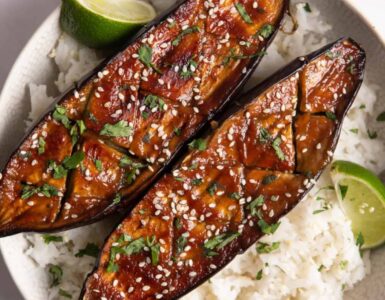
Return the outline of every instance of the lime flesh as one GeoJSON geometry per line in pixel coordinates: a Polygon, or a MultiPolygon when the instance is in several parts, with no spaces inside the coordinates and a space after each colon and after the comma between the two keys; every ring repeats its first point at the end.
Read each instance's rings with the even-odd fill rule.
{"type": "Polygon", "coordinates": [[[364,240],[362,247],[364,249],[373,248],[382,244],[385,242],[385,186],[375,174],[363,167],[354,163],[345,161],[337,161],[333,163],[331,174],[336,190],[340,205],[348,218],[350,219],[353,232],[356,238],[361,234],[364,240]]]}
{"type": "Polygon", "coordinates": [[[117,46],[123,43],[129,36],[137,31],[140,27],[154,19],[156,15],[154,8],[148,3],[138,0],[62,0],[62,5],[60,17],[60,22],[62,29],[80,42],[87,46],[94,48],[104,48],[117,46]]]}

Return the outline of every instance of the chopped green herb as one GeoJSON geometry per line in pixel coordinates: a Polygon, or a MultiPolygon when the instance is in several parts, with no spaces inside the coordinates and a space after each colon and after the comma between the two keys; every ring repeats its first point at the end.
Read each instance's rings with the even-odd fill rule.
{"type": "Polygon", "coordinates": [[[259,141],[262,143],[266,143],[270,141],[271,140],[271,136],[267,130],[268,129],[262,128],[261,128],[259,132],[259,141]]]}
{"type": "Polygon", "coordinates": [[[103,165],[101,160],[96,159],[94,162],[96,169],[100,172],[104,171],[103,170],[103,165]]]}
{"type": "Polygon", "coordinates": [[[87,128],[83,120],[77,120],[76,122],[79,129],[79,132],[81,136],[84,132],[85,132],[87,128]]]}
{"type": "Polygon", "coordinates": [[[363,244],[364,246],[364,237],[362,233],[363,232],[359,232],[357,236],[356,243],[356,244],[358,247],[360,251],[361,257],[362,255],[362,249],[361,251],[363,244]]]}
{"type": "Polygon", "coordinates": [[[265,200],[263,195],[260,195],[250,203],[247,207],[250,211],[252,216],[258,216],[258,211],[259,207],[263,206],[265,200]]]}
{"type": "Polygon", "coordinates": [[[92,243],[88,243],[84,249],[80,249],[75,255],[77,257],[81,257],[85,256],[96,257],[94,258],[98,257],[99,252],[99,248],[96,244],[92,243]]]}
{"type": "MultiPolygon", "coordinates": [[[[146,246],[144,238],[139,238],[139,239],[132,241],[125,245],[113,246],[111,247],[109,265],[108,263],[107,272],[117,272],[119,269],[118,265],[114,262],[117,254],[124,254],[128,256],[132,255],[133,254],[140,253],[144,248],[146,246]]],[[[118,243],[127,242],[126,237],[130,242],[131,238],[127,237],[123,235],[118,241],[118,243]]]]}
{"type": "Polygon", "coordinates": [[[262,279],[263,275],[263,269],[262,269],[260,270],[259,270],[256,276],[256,280],[258,280],[258,281],[262,279]]]}
{"type": "Polygon", "coordinates": [[[313,211],[313,215],[315,215],[326,211],[330,208],[327,207],[325,208],[313,211]]]}
{"type": "Polygon", "coordinates": [[[273,33],[275,28],[273,28],[275,27],[269,24],[267,24],[263,26],[258,33],[258,35],[264,38],[265,39],[269,38],[273,33]]]}
{"type": "Polygon", "coordinates": [[[182,78],[182,79],[186,80],[192,77],[196,69],[197,69],[198,63],[191,59],[187,62],[187,63],[182,69],[180,73],[180,75],[182,78]]]}
{"type": "Polygon", "coordinates": [[[65,108],[57,105],[53,114],[54,115],[52,115],[55,120],[61,123],[68,129],[70,128],[70,121],[66,114],[66,112],[67,112],[65,108]]]}
{"type": "Polygon", "coordinates": [[[194,170],[198,168],[198,164],[194,163],[192,164],[191,165],[188,169],[190,170],[194,170]]]}
{"type": "Polygon", "coordinates": [[[53,178],[55,179],[59,179],[63,178],[67,175],[68,171],[61,165],[57,165],[55,161],[50,161],[49,164],[49,168],[53,170],[53,178]]]}
{"type": "Polygon", "coordinates": [[[174,132],[176,136],[180,136],[181,134],[181,128],[176,128],[175,127],[174,132]]]}
{"type": "Polygon", "coordinates": [[[350,63],[347,69],[350,74],[354,75],[356,72],[356,65],[353,61],[352,63],[350,63]]]}
{"type": "Polygon", "coordinates": [[[281,161],[283,161],[285,160],[285,156],[281,148],[280,149],[280,145],[282,141],[280,137],[278,137],[273,141],[272,146],[276,153],[276,154],[281,161]]]}
{"type": "Polygon", "coordinates": [[[67,170],[76,169],[80,163],[84,160],[85,156],[84,152],[80,151],[76,151],[71,157],[66,157],[63,161],[63,165],[67,170]]]}
{"type": "Polygon", "coordinates": [[[57,265],[50,264],[48,267],[50,268],[48,270],[51,276],[51,287],[58,286],[61,282],[63,275],[63,271],[61,267],[57,265]]]}
{"type": "Polygon", "coordinates": [[[331,120],[335,121],[337,119],[336,115],[332,112],[328,112],[330,111],[326,112],[325,113],[326,117],[330,119],[331,120]]]}
{"type": "Polygon", "coordinates": [[[119,266],[115,263],[110,261],[107,267],[107,272],[110,273],[114,273],[118,271],[119,270],[119,266]]]}
{"type": "Polygon", "coordinates": [[[280,222],[273,224],[270,225],[263,220],[259,220],[258,223],[259,226],[264,234],[269,234],[267,235],[274,234],[278,228],[280,224],[280,222]]]}
{"type": "Polygon", "coordinates": [[[280,242],[273,242],[271,245],[266,243],[258,242],[256,246],[257,253],[260,254],[267,254],[272,252],[278,249],[280,245],[280,242]]]}
{"type": "Polygon", "coordinates": [[[160,74],[162,74],[162,72],[158,69],[155,66],[152,62],[152,49],[150,46],[146,45],[142,45],[138,52],[139,58],[140,61],[149,68],[151,68],[156,72],[160,74]]]}
{"type": "Polygon", "coordinates": [[[153,265],[157,265],[159,261],[160,248],[160,244],[156,243],[156,239],[155,236],[150,237],[152,238],[147,237],[146,240],[146,246],[150,248],[151,256],[151,260],[153,265]]]}
{"type": "Polygon", "coordinates": [[[348,186],[343,185],[339,185],[340,195],[341,193],[341,199],[344,200],[346,196],[348,190],[348,186]]]}
{"type": "Polygon", "coordinates": [[[239,193],[235,192],[231,194],[230,195],[229,197],[234,200],[238,200],[242,197],[241,196],[239,193]]]}
{"type": "Polygon", "coordinates": [[[120,194],[116,194],[112,202],[114,205],[119,204],[121,202],[122,196],[120,194]]]}
{"type": "Polygon", "coordinates": [[[164,110],[165,104],[165,103],[162,99],[157,96],[150,94],[149,96],[148,94],[144,100],[144,105],[148,107],[151,110],[155,109],[164,110]]]}
{"type": "Polygon", "coordinates": [[[276,180],[277,178],[277,176],[273,174],[269,175],[268,175],[263,178],[262,183],[262,184],[266,185],[270,184],[276,180]]]}
{"type": "Polygon", "coordinates": [[[150,114],[150,113],[146,111],[142,111],[141,116],[142,114],[143,119],[146,120],[149,118],[150,114]]]}
{"type": "Polygon", "coordinates": [[[175,27],[176,23],[177,22],[173,21],[167,25],[169,26],[167,27],[171,28],[175,27]]]}
{"type": "MultiPolygon", "coordinates": [[[[365,109],[366,107],[366,105],[365,104],[361,104],[359,107],[359,109],[365,109]]],[[[385,117],[385,111],[384,113],[384,119],[385,117]]]]}
{"type": "Polygon", "coordinates": [[[48,184],[44,184],[44,185],[39,187],[35,187],[30,185],[25,185],[23,186],[21,198],[24,200],[25,200],[31,197],[36,194],[41,194],[47,197],[57,196],[58,195],[58,191],[57,188],[48,184]]]}
{"type": "Polygon", "coordinates": [[[227,233],[216,236],[212,238],[204,243],[203,247],[205,250],[206,256],[212,256],[217,255],[217,253],[211,250],[220,250],[237,238],[240,236],[240,233],[236,232],[237,233],[233,233],[229,232],[231,233],[227,233]]]}
{"type": "Polygon", "coordinates": [[[72,143],[74,146],[77,142],[79,138],[79,133],[78,129],[79,130],[77,125],[76,124],[72,126],[70,130],[71,140],[72,138],[72,143]]]}
{"type": "Polygon", "coordinates": [[[204,180],[200,178],[196,178],[192,180],[192,185],[197,186],[201,185],[203,181],[204,180]]]}
{"type": "Polygon", "coordinates": [[[274,201],[275,202],[279,200],[279,196],[275,195],[272,195],[271,197],[271,201],[274,201]]]}
{"type": "Polygon", "coordinates": [[[200,32],[200,30],[198,26],[192,26],[194,27],[190,27],[184,30],[172,41],[172,45],[174,46],[178,46],[181,42],[184,36],[197,32],[200,32]]]}
{"type": "Polygon", "coordinates": [[[187,244],[187,242],[188,242],[186,237],[182,235],[176,240],[176,253],[178,254],[182,253],[184,249],[187,244]]]}
{"type": "Polygon", "coordinates": [[[189,145],[190,149],[195,149],[200,151],[204,151],[206,149],[207,145],[205,140],[203,139],[195,139],[197,140],[193,140],[189,145]]]}
{"type": "Polygon", "coordinates": [[[326,267],[324,265],[320,265],[318,269],[318,272],[320,272],[326,267]]]}
{"type": "Polygon", "coordinates": [[[45,234],[41,237],[43,238],[45,244],[50,244],[52,242],[54,243],[59,242],[63,242],[63,237],[59,236],[49,235],[50,234],[45,234]]]}
{"type": "Polygon", "coordinates": [[[46,143],[43,137],[39,137],[38,142],[38,153],[39,155],[44,154],[45,150],[46,143]]]}
{"type": "Polygon", "coordinates": [[[177,217],[176,217],[174,221],[174,225],[176,229],[177,228],[178,230],[182,228],[181,219],[177,217]]]}
{"type": "Polygon", "coordinates": [[[267,54],[267,52],[262,51],[252,55],[248,55],[238,54],[235,53],[235,49],[231,48],[233,49],[230,49],[230,54],[224,58],[222,64],[226,66],[227,65],[229,64],[231,60],[238,60],[249,59],[260,56],[263,56],[267,54]]]}
{"type": "Polygon", "coordinates": [[[357,134],[359,130],[358,128],[352,128],[354,129],[350,129],[349,131],[355,134],[357,134]]]}
{"type": "Polygon", "coordinates": [[[126,180],[127,184],[131,185],[134,181],[136,177],[136,169],[131,169],[133,170],[128,171],[126,175],[126,180]]]}
{"type": "Polygon", "coordinates": [[[309,3],[305,3],[303,7],[306,12],[311,13],[312,11],[310,6],[309,3]]]}
{"type": "Polygon", "coordinates": [[[241,16],[244,21],[248,24],[253,24],[253,22],[250,16],[247,12],[243,4],[239,3],[236,3],[235,6],[238,12],[241,16]]]}
{"type": "Polygon", "coordinates": [[[208,193],[212,196],[214,196],[214,195],[218,188],[218,184],[214,182],[214,183],[211,184],[207,189],[208,193]]]}
{"type": "Polygon", "coordinates": [[[72,299],[72,295],[68,292],[60,288],[58,294],[63,297],[70,299],[72,299]]]}
{"type": "Polygon", "coordinates": [[[133,162],[129,157],[125,156],[123,156],[120,160],[119,166],[123,168],[124,167],[131,166],[133,162]]]}
{"type": "Polygon", "coordinates": [[[115,124],[105,124],[103,128],[100,132],[101,136],[102,135],[113,137],[127,137],[131,136],[133,132],[133,128],[129,125],[127,121],[122,120],[115,124]]]}
{"type": "Polygon", "coordinates": [[[175,177],[174,175],[174,179],[180,182],[184,182],[185,181],[184,178],[180,177],[175,177]]]}
{"type": "Polygon", "coordinates": [[[348,266],[348,261],[346,260],[342,260],[344,261],[341,261],[339,265],[341,266],[339,267],[343,270],[347,268],[346,267],[348,266]]]}
{"type": "Polygon", "coordinates": [[[369,138],[371,139],[375,139],[379,136],[378,135],[376,131],[370,131],[368,128],[367,133],[369,138]]]}
{"type": "Polygon", "coordinates": [[[95,123],[98,123],[98,121],[96,117],[93,113],[89,112],[88,115],[90,120],[95,123]]]}

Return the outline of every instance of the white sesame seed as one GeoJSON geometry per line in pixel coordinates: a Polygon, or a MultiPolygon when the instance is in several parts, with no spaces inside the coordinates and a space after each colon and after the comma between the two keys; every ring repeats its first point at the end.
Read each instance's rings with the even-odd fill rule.
{"type": "Polygon", "coordinates": [[[189,273],[190,278],[191,277],[193,277],[197,276],[197,273],[193,271],[189,273]]]}

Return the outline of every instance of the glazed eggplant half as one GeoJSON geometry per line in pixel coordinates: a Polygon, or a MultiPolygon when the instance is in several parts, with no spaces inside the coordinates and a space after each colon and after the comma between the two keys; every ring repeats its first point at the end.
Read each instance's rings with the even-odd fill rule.
{"type": "Polygon", "coordinates": [[[134,205],[135,201],[155,180],[180,150],[242,86],[262,58],[264,52],[280,25],[288,4],[288,0],[258,0],[258,9],[253,8],[253,0],[234,1],[219,1],[187,0],[180,3],[163,16],[140,32],[123,51],[104,63],[90,75],[62,97],[32,130],[14,153],[0,175],[0,237],[23,231],[47,232],[70,228],[93,222],[118,211],[134,205]]]}
{"type": "Polygon", "coordinates": [[[241,99],[236,112],[224,117],[216,130],[190,144],[193,149],[171,172],[164,175],[108,238],[101,254],[98,266],[86,281],[81,298],[86,300],[101,299],[175,299],[185,294],[220,270],[238,254],[242,253],[264,235],[274,233],[280,225],[279,219],[294,207],[311,188],[331,159],[338,140],[342,122],[362,82],[365,59],[365,52],[351,39],[342,39],[306,57],[299,58],[241,99]]]}

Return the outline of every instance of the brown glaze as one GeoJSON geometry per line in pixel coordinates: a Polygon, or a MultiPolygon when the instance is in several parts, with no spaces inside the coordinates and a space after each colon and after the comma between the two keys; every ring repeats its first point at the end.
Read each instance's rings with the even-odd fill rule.
{"type": "Polygon", "coordinates": [[[265,49],[279,26],[287,6],[288,0],[260,0],[258,10],[252,7],[253,0],[233,1],[220,1],[186,0],[179,4],[168,14],[146,28],[121,52],[75,89],[66,94],[58,103],[59,107],[47,114],[43,121],[34,128],[11,158],[0,176],[0,237],[23,231],[50,231],[74,227],[95,221],[115,212],[119,207],[132,206],[135,200],[155,179],[181,148],[240,88],[262,57],[265,49]],[[79,160],[73,167],[65,167],[65,161],[76,152],[79,160]],[[238,1],[246,10],[241,14],[234,6],[238,1]],[[122,166],[122,158],[131,161],[122,166]],[[250,18],[246,23],[245,16],[250,18]]]}
{"type": "Polygon", "coordinates": [[[103,299],[176,299],[206,280],[227,264],[238,254],[243,252],[264,234],[272,233],[280,218],[296,205],[310,189],[324,168],[330,161],[337,142],[342,121],[356,94],[362,81],[365,58],[363,50],[351,39],[344,39],[333,44],[327,48],[296,61],[246,96],[240,101],[247,104],[221,123],[220,127],[205,138],[194,143],[199,149],[192,150],[176,168],[159,181],[109,237],[102,251],[98,267],[87,279],[84,288],[82,298],[86,300],[103,299]],[[339,55],[329,55],[338,51],[339,55]]]}

